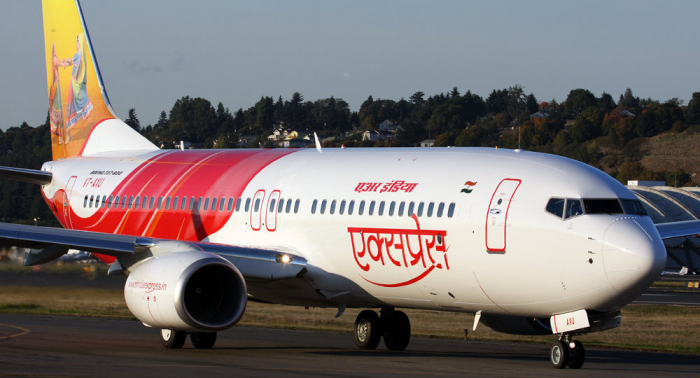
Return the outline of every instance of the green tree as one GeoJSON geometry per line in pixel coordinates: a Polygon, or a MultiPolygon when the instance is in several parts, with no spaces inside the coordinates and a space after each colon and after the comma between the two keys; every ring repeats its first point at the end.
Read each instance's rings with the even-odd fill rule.
{"type": "Polygon", "coordinates": [[[139,131],[141,130],[141,126],[138,117],[134,108],[130,108],[128,112],[128,117],[124,122],[134,129],[134,130],[139,131]]]}
{"type": "Polygon", "coordinates": [[[581,143],[596,138],[602,134],[601,124],[603,119],[603,113],[596,107],[592,106],[583,111],[576,119],[575,123],[571,131],[574,142],[581,143]]]}
{"type": "Polygon", "coordinates": [[[597,107],[598,102],[594,95],[589,91],[585,89],[573,89],[569,94],[564,104],[564,116],[567,118],[576,118],[585,110],[591,107],[597,107]]]}

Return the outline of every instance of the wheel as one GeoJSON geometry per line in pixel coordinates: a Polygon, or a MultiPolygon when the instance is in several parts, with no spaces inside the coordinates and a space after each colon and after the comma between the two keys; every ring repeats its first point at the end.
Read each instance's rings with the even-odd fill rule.
{"type": "Polygon", "coordinates": [[[570,356],[569,354],[568,364],[569,368],[574,369],[578,369],[582,367],[584,363],[585,359],[585,350],[582,343],[578,341],[573,341],[575,347],[569,349],[570,356]]]}
{"type": "Polygon", "coordinates": [[[394,311],[390,320],[385,323],[384,338],[385,346],[390,350],[400,351],[405,350],[409,343],[410,342],[411,332],[410,322],[408,317],[403,311],[394,311]]]}
{"type": "Polygon", "coordinates": [[[557,341],[552,344],[550,354],[550,360],[554,368],[560,369],[565,368],[568,362],[569,358],[569,350],[568,346],[565,346],[562,341],[557,341]]]}
{"type": "Polygon", "coordinates": [[[213,347],[215,343],[217,336],[217,332],[194,332],[190,334],[190,339],[194,347],[198,349],[209,349],[213,347]]]}
{"type": "Polygon", "coordinates": [[[378,346],[382,333],[380,319],[376,312],[369,310],[365,310],[358,314],[354,327],[354,337],[356,345],[361,349],[373,350],[378,346]]]}
{"type": "Polygon", "coordinates": [[[178,349],[182,348],[186,340],[187,333],[184,331],[179,331],[167,329],[161,329],[160,335],[161,343],[165,348],[170,349],[178,349]]]}

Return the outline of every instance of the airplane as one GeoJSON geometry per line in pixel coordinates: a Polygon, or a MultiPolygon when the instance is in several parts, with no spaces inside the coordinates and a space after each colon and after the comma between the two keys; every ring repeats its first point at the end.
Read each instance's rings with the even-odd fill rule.
{"type": "Polygon", "coordinates": [[[108,275],[126,274],[125,301],[131,313],[146,326],[159,329],[162,346],[173,349],[182,348],[188,335],[194,348],[213,348],[217,333],[236,325],[250,300],[298,306],[337,308],[340,316],[346,308],[362,308],[354,323],[354,338],[359,349],[376,349],[382,339],[388,350],[406,350],[411,338],[410,319],[401,309],[423,309],[476,314],[473,329],[481,322],[496,331],[514,334],[555,335],[549,356],[553,368],[582,368],[586,350],[574,336],[619,327],[621,309],[649,287],[665,267],[666,253],[662,238],[700,233],[700,223],[695,221],[655,226],[634,194],[604,172],[568,158],[519,150],[484,148],[358,148],[334,149],[295,149],[162,150],[121,121],[112,110],[78,0],[42,0],[52,156],[40,169],[0,168],[0,177],[39,184],[45,201],[64,229],[0,223],[0,242],[33,249],[24,262],[28,266],[56,260],[70,249],[89,251],[110,266],[108,275]]]}

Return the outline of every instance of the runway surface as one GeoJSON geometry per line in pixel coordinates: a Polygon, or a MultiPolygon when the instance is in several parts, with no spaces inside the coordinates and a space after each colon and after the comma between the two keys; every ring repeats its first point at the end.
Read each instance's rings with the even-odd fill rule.
{"type": "Polygon", "coordinates": [[[239,327],[220,333],[215,348],[210,350],[195,350],[189,342],[180,350],[166,350],[160,346],[155,330],[145,328],[139,322],[92,318],[0,314],[0,376],[150,376],[275,376],[399,376],[561,376],[565,373],[572,376],[617,377],[621,376],[676,377],[700,374],[700,357],[586,348],[587,362],[581,370],[558,371],[550,367],[548,357],[549,346],[541,345],[414,338],[406,352],[391,352],[386,350],[362,351],[355,348],[352,336],[315,332],[239,327]]]}
{"type": "Polygon", "coordinates": [[[687,306],[700,306],[700,289],[696,289],[695,291],[671,291],[666,289],[656,288],[650,288],[636,299],[632,302],[635,304],[661,304],[687,306]]]}

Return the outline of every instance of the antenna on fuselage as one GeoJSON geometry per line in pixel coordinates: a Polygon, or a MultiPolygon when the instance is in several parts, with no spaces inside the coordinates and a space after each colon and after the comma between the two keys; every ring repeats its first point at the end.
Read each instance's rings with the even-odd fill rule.
{"type": "Polygon", "coordinates": [[[321,153],[322,153],[322,148],[318,137],[315,131],[314,133],[315,145],[318,152],[321,153]]]}

